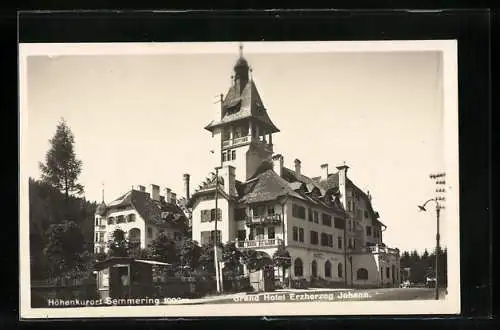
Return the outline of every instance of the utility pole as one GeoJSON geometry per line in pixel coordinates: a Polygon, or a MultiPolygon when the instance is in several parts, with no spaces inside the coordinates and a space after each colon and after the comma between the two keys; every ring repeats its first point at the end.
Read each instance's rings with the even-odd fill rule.
{"type": "MultiPolygon", "coordinates": [[[[439,201],[445,201],[445,197],[438,193],[445,193],[446,190],[443,188],[436,188],[437,196],[426,201],[422,206],[418,206],[421,211],[426,211],[425,206],[430,202],[435,202],[436,218],[436,239],[435,262],[435,300],[439,300],[439,284],[438,273],[440,246],[440,214],[441,210],[445,208],[439,201]]],[[[446,184],[444,177],[446,176],[445,173],[439,173],[437,174],[431,174],[429,177],[432,179],[437,179],[435,183],[438,187],[446,184]]]]}

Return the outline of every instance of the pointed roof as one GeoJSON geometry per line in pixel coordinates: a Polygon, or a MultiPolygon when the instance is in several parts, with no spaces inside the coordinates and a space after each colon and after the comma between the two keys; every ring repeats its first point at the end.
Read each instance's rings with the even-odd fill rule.
{"type": "Polygon", "coordinates": [[[275,133],[280,131],[271,120],[263,104],[259,93],[253,80],[248,81],[240,92],[240,80],[237,80],[230,88],[222,103],[221,119],[217,121],[215,120],[209,123],[205,128],[210,131],[217,127],[241,120],[246,119],[253,119],[265,125],[267,129],[270,133],[275,133]]]}

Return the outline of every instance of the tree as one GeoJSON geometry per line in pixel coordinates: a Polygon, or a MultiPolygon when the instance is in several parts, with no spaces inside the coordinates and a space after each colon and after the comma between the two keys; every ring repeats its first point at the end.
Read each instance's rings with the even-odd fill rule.
{"type": "Polygon", "coordinates": [[[177,249],[176,243],[166,235],[164,233],[160,233],[160,234],[156,239],[151,242],[151,255],[155,260],[167,263],[173,264],[177,264],[179,260],[179,257],[177,249]]]}
{"type": "Polygon", "coordinates": [[[44,254],[46,255],[49,265],[51,275],[57,277],[73,272],[81,271],[85,269],[86,258],[84,253],[85,249],[84,237],[79,227],[76,223],[67,221],[61,224],[52,224],[47,231],[47,243],[44,249],[44,254]]]}
{"type": "Polygon", "coordinates": [[[112,235],[112,239],[108,241],[108,253],[109,257],[128,257],[129,255],[129,249],[127,240],[125,238],[125,233],[124,231],[120,229],[116,229],[113,233],[112,235]]]}
{"type": "Polygon", "coordinates": [[[261,270],[267,265],[273,262],[272,261],[271,259],[267,257],[267,258],[260,252],[256,251],[252,249],[247,249],[242,252],[242,258],[244,263],[247,267],[249,271],[256,271],[261,270]]]}
{"type": "Polygon", "coordinates": [[[224,269],[230,276],[234,276],[239,274],[241,269],[242,264],[241,261],[242,257],[242,253],[237,249],[235,243],[229,242],[222,246],[222,260],[224,264],[224,269]]]}
{"type": "Polygon", "coordinates": [[[179,252],[180,264],[184,267],[188,267],[192,270],[196,269],[199,265],[199,261],[202,249],[197,242],[189,238],[182,241],[179,248],[179,252]]]}
{"type": "Polygon", "coordinates": [[[84,190],[83,186],[77,182],[78,176],[80,175],[82,167],[82,162],[76,158],[74,150],[74,137],[71,130],[67,125],[63,118],[58,125],[55,134],[50,141],[51,147],[46,154],[45,164],[39,162],[39,166],[42,173],[42,181],[46,182],[64,193],[67,201],[71,194],[82,194],[84,190]]]}
{"type": "Polygon", "coordinates": [[[284,284],[285,278],[285,270],[291,267],[291,257],[289,253],[286,249],[283,243],[278,248],[273,255],[273,263],[282,270],[282,281],[284,284]]]}
{"type": "Polygon", "coordinates": [[[213,244],[209,243],[210,244],[203,244],[201,247],[200,255],[199,260],[199,265],[203,271],[204,271],[211,274],[215,274],[214,253],[214,248],[213,244]]]}

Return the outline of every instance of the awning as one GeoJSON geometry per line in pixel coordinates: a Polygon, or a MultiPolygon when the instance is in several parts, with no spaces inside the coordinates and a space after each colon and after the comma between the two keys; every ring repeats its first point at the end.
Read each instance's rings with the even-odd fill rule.
{"type": "Polygon", "coordinates": [[[153,265],[170,266],[171,266],[171,264],[157,261],[147,260],[135,260],[135,262],[140,263],[148,264],[153,265]]]}

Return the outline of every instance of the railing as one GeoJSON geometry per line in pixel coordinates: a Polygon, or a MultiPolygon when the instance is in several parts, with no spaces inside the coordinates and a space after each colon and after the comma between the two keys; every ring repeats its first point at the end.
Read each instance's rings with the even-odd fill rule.
{"type": "Polygon", "coordinates": [[[248,142],[249,138],[249,136],[245,136],[241,137],[235,138],[232,140],[226,140],[222,142],[222,146],[225,147],[227,147],[242,144],[248,142]]]}
{"type": "Polygon", "coordinates": [[[267,224],[271,224],[276,225],[281,223],[281,214],[273,214],[275,215],[257,216],[253,216],[246,219],[246,222],[247,226],[258,225],[267,224]]]}
{"type": "Polygon", "coordinates": [[[282,241],[281,239],[277,238],[273,239],[252,240],[239,241],[235,241],[237,247],[240,248],[254,248],[271,247],[275,247],[280,245],[282,241]]]}
{"type": "Polygon", "coordinates": [[[368,252],[377,253],[398,254],[399,254],[399,249],[395,248],[389,248],[385,246],[377,245],[373,245],[375,246],[369,246],[364,249],[365,250],[368,252]]]}

